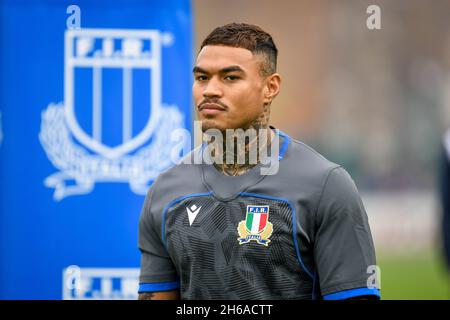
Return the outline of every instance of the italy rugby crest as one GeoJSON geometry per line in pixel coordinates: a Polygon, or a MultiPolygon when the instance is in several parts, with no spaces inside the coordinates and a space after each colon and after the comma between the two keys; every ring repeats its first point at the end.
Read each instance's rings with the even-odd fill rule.
{"type": "Polygon", "coordinates": [[[240,222],[238,226],[238,231],[240,238],[238,238],[239,244],[244,244],[253,241],[266,246],[270,243],[269,237],[272,235],[273,229],[273,224],[268,221],[269,215],[269,206],[262,206],[248,205],[246,211],[246,219],[240,222]]]}
{"type": "Polygon", "coordinates": [[[64,102],[50,104],[42,113],[41,129],[39,138],[48,158],[58,170],[43,181],[47,187],[55,188],[54,199],[58,201],[69,196],[90,193],[98,182],[116,183],[121,182],[129,183],[131,189],[135,194],[145,195],[151,182],[163,171],[172,166],[171,151],[176,144],[168,139],[174,130],[183,127],[183,115],[177,106],[164,104],[162,100],[162,47],[170,45],[173,40],[171,35],[157,30],[117,29],[94,29],[84,28],[79,30],[71,29],[65,31],[64,102]]]}

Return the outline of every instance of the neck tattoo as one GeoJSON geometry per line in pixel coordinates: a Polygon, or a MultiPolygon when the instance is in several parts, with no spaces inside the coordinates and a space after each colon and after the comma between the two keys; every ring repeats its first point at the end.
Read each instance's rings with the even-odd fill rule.
{"type": "Polygon", "coordinates": [[[269,147],[273,136],[273,133],[268,124],[270,112],[270,104],[265,104],[263,111],[258,118],[251,122],[244,130],[253,129],[256,131],[256,136],[251,139],[246,137],[245,142],[245,147],[243,148],[237,146],[235,136],[233,139],[233,148],[230,150],[226,147],[225,138],[223,144],[222,163],[213,163],[216,169],[225,175],[232,176],[239,176],[244,174],[254,167],[260,162],[259,151],[269,147]],[[251,163],[250,158],[250,150],[258,150],[256,163],[251,163]],[[245,160],[245,163],[239,164],[237,159],[242,156],[245,160]],[[232,163],[227,163],[226,158],[233,159],[232,163]],[[261,130],[267,131],[261,135],[259,134],[261,130]]]}

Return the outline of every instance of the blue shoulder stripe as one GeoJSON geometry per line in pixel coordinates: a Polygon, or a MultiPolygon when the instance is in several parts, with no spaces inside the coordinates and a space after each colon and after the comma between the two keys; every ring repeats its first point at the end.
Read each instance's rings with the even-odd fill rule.
{"type": "Polygon", "coordinates": [[[337,292],[323,296],[324,301],[325,300],[341,300],[355,297],[359,296],[370,295],[374,295],[380,298],[380,290],[375,288],[371,288],[363,287],[364,288],[359,288],[346,290],[338,292],[337,292]]]}
{"type": "Polygon", "coordinates": [[[140,283],[138,293],[150,292],[167,291],[176,289],[180,288],[180,284],[179,281],[170,282],[150,283],[140,283]]]}

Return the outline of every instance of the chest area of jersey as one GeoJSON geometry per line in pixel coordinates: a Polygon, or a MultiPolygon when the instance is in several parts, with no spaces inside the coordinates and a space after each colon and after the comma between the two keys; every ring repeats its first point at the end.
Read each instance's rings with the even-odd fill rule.
{"type": "Polygon", "coordinates": [[[294,237],[295,211],[290,203],[284,200],[263,196],[242,196],[230,201],[220,201],[210,196],[202,196],[198,197],[189,197],[179,202],[167,210],[165,218],[165,233],[167,245],[175,259],[189,251],[191,258],[209,252],[217,259],[226,263],[233,259],[233,257],[247,253],[259,254],[263,256],[278,254],[294,253],[294,237]]]}
{"type": "Polygon", "coordinates": [[[228,201],[220,201],[212,197],[205,196],[186,198],[170,207],[165,216],[164,231],[166,248],[181,280],[181,293],[186,298],[240,299],[295,298],[311,295],[311,280],[301,267],[299,257],[299,242],[297,241],[296,212],[292,204],[285,200],[267,196],[247,195],[228,201]]]}

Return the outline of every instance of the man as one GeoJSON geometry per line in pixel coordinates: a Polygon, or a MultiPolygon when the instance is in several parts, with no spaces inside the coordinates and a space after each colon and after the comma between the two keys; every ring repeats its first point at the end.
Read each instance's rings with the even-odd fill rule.
{"type": "Polygon", "coordinates": [[[442,242],[443,252],[447,267],[450,271],[450,129],[448,129],[443,137],[443,149],[439,175],[440,179],[440,196],[442,208],[442,223],[441,228],[442,242]]]}
{"type": "MultiPolygon", "coordinates": [[[[228,161],[216,161],[199,165],[182,163],[161,174],[149,190],[142,212],[139,227],[139,247],[142,252],[139,299],[339,299],[359,297],[379,297],[379,289],[368,285],[369,269],[375,265],[375,253],[366,213],[354,183],[344,168],[327,160],[308,146],[269,126],[270,104],[280,91],[281,77],[276,71],[277,49],[270,35],[256,26],[232,23],[215,29],[202,43],[194,69],[193,95],[203,131],[213,130],[224,132],[230,129],[257,130],[257,138],[246,139],[245,148],[239,149],[225,143],[211,153],[214,159],[233,159],[232,164],[228,161]],[[261,174],[262,162],[275,154],[279,165],[276,173],[261,174]],[[259,155],[255,162],[250,161],[250,150],[269,146],[277,148],[266,156],[259,155]],[[239,150],[243,150],[245,161],[237,161],[239,150]],[[267,135],[258,135],[266,129],[267,135]]],[[[204,152],[204,146],[194,150],[193,154],[204,152]]]]}

